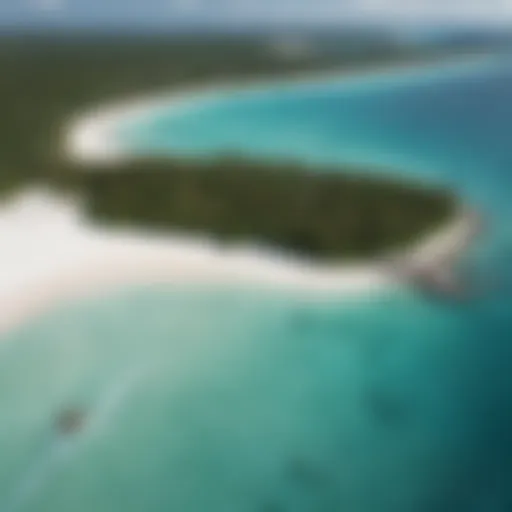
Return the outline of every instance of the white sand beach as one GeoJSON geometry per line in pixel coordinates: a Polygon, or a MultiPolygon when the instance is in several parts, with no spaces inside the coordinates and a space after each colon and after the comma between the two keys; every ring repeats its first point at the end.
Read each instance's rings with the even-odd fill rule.
{"type": "MultiPolygon", "coordinates": [[[[335,266],[321,265],[280,253],[277,249],[266,249],[249,244],[226,247],[209,237],[197,238],[175,234],[151,234],[142,232],[101,228],[88,223],[83,214],[78,200],[63,197],[45,188],[34,188],[21,191],[0,206],[0,252],[3,258],[0,273],[0,334],[59,301],[102,292],[116,287],[152,283],[228,283],[299,291],[308,297],[330,294],[348,297],[369,293],[399,285],[407,278],[408,271],[398,272],[385,262],[342,262],[335,266]]],[[[74,116],[65,129],[64,156],[80,163],[106,163],[125,158],[126,152],[116,143],[115,130],[126,122],[132,122],[163,107],[180,108],[206,99],[235,91],[259,90],[261,83],[243,87],[230,85],[196,89],[170,96],[168,92],[147,98],[126,100],[74,116]]],[[[457,257],[475,236],[475,218],[463,212],[446,226],[391,260],[406,262],[407,269],[429,268],[457,257]]],[[[360,80],[369,74],[378,75],[378,70],[348,74],[344,79],[360,80]]],[[[383,71],[390,74],[398,67],[403,73],[407,66],[399,65],[383,71]]],[[[438,63],[423,65],[428,69],[452,65],[438,63]]],[[[310,75],[297,77],[294,81],[316,80],[310,75]]],[[[467,59],[466,64],[483,61],[481,57],[467,59]]],[[[318,80],[325,80],[327,73],[318,73],[318,80]]],[[[295,82],[281,79],[271,83],[289,83],[295,82]]],[[[340,77],[340,72],[330,72],[329,76],[340,77]]],[[[262,86],[269,86],[269,81],[263,81],[262,86]]]]}
{"type": "Polygon", "coordinates": [[[19,193],[0,208],[0,251],[2,255],[2,266],[0,270],[0,333],[29,316],[59,300],[77,298],[84,294],[95,293],[117,286],[158,282],[184,282],[207,283],[224,282],[295,288],[313,291],[357,292],[384,285],[388,280],[381,273],[363,266],[352,266],[338,270],[318,267],[278,257],[278,253],[265,254],[263,250],[241,246],[228,249],[220,247],[214,241],[194,239],[185,236],[148,234],[131,231],[101,229],[88,224],[81,215],[79,204],[65,199],[48,190],[32,189],[19,193]]]}
{"type": "MultiPolygon", "coordinates": [[[[0,252],[3,258],[0,273],[0,334],[18,325],[29,317],[41,313],[59,301],[75,299],[110,291],[118,287],[142,284],[163,283],[229,284],[299,292],[312,299],[329,295],[348,297],[367,294],[399,285],[401,280],[383,264],[376,262],[344,263],[334,266],[315,264],[250,245],[223,247],[213,239],[149,233],[101,228],[89,224],[83,216],[78,201],[65,198],[48,189],[35,188],[23,190],[0,207],[0,252]]],[[[462,215],[440,231],[417,244],[407,255],[410,264],[432,265],[463,250],[474,234],[473,219],[462,215]]]]}
{"type": "Polygon", "coordinates": [[[439,57],[432,62],[412,63],[401,63],[363,70],[340,70],[291,73],[289,77],[239,80],[238,82],[218,83],[207,85],[190,86],[184,89],[172,91],[167,90],[155,91],[148,95],[124,98],[84,112],[76,112],[64,129],[65,139],[63,149],[64,157],[79,163],[89,164],[115,162],[122,160],[128,156],[127,151],[117,140],[116,133],[120,127],[132,123],[136,123],[162,110],[195,108],[204,102],[215,101],[238,94],[253,94],[267,91],[270,87],[309,86],[328,81],[343,80],[344,85],[364,83],[371,78],[382,80],[392,79],[398,74],[405,79],[418,73],[456,72],[492,62],[495,57],[483,53],[475,54],[439,57]]]}

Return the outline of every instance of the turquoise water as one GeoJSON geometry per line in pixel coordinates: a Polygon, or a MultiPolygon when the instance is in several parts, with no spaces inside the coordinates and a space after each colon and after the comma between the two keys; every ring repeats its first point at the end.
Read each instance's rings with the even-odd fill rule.
{"type": "Polygon", "coordinates": [[[478,277],[499,279],[502,285],[468,304],[444,304],[425,300],[405,290],[357,300],[311,301],[282,292],[271,293],[237,288],[151,287],[122,291],[100,299],[60,307],[12,333],[0,345],[0,510],[32,512],[174,511],[185,512],[451,512],[510,511],[512,507],[512,290],[507,283],[511,270],[511,191],[512,65],[504,59],[441,71],[419,71],[350,83],[333,80],[296,86],[279,86],[174,112],[167,110],[124,132],[125,141],[138,152],[189,152],[236,151],[330,163],[346,160],[400,166],[406,174],[444,183],[490,216],[490,232],[467,262],[478,277]],[[53,426],[55,414],[70,404],[83,407],[90,414],[86,427],[74,436],[58,437],[53,426]]]}

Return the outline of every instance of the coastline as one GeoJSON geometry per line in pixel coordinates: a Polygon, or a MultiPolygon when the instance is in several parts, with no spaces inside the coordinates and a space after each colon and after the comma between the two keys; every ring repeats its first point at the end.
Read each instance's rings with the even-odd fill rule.
{"type": "MultiPolygon", "coordinates": [[[[153,284],[198,284],[203,286],[224,284],[281,291],[295,291],[304,295],[306,299],[331,296],[345,299],[400,287],[408,283],[412,272],[444,266],[456,260],[473,240],[477,230],[472,212],[460,211],[442,227],[386,260],[353,262],[347,261],[331,266],[318,264],[252,245],[222,247],[212,236],[200,238],[177,234],[161,235],[133,231],[104,229],[88,224],[81,211],[79,201],[64,198],[46,189],[29,189],[0,206],[0,246],[5,262],[0,281],[0,336],[31,317],[41,314],[60,301],[75,300],[108,292],[114,288],[153,284]]],[[[117,127],[161,108],[175,108],[237,92],[250,93],[275,85],[313,84],[330,78],[356,84],[371,77],[388,77],[398,73],[429,71],[453,67],[453,58],[419,65],[401,64],[363,71],[334,71],[274,79],[250,80],[248,84],[201,87],[182,93],[154,95],[145,99],[120,101],[73,117],[66,128],[64,151],[67,157],[81,163],[116,162],[128,156],[112,139],[117,127]]],[[[460,55],[456,62],[465,69],[487,60],[479,56],[461,60],[460,55]]]]}
{"type": "Polygon", "coordinates": [[[205,85],[197,85],[173,90],[168,88],[145,95],[138,95],[106,103],[74,114],[64,128],[64,138],[63,157],[80,164],[111,163],[121,162],[130,156],[130,152],[116,140],[116,133],[121,126],[138,122],[163,109],[169,110],[196,107],[203,102],[218,101],[236,94],[254,94],[268,92],[269,88],[308,87],[328,81],[340,81],[345,86],[357,86],[368,82],[371,78],[383,80],[395,78],[398,73],[401,78],[414,78],[424,73],[428,75],[440,71],[460,72],[466,70],[472,70],[474,66],[484,65],[496,58],[496,55],[479,54],[440,57],[431,62],[386,64],[368,69],[352,70],[343,69],[324,71],[304,71],[273,78],[249,78],[205,85]]]}
{"type": "MultiPolygon", "coordinates": [[[[164,235],[125,230],[104,229],[88,224],[82,216],[79,203],[65,198],[49,190],[33,189],[21,193],[0,210],[0,248],[3,254],[3,277],[0,281],[0,335],[20,325],[29,318],[42,314],[60,302],[96,296],[124,287],[157,284],[231,285],[283,292],[298,292],[308,300],[324,298],[350,299],[400,287],[407,282],[406,277],[392,272],[387,263],[379,260],[364,262],[341,262],[337,265],[322,265],[283,255],[276,250],[265,250],[250,244],[226,248],[221,246],[212,238],[200,238],[174,234],[164,235]]],[[[457,217],[401,254],[412,267],[435,265],[456,257],[471,243],[475,234],[474,218],[466,212],[461,212],[457,217]]]]}

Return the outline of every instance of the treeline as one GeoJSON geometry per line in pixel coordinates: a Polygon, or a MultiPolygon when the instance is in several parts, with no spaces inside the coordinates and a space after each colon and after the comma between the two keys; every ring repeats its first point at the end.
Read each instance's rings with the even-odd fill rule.
{"type": "Polygon", "coordinates": [[[285,74],[296,71],[373,65],[382,62],[419,58],[441,50],[419,49],[400,45],[386,37],[365,39],[357,34],[337,36],[308,35],[307,40],[312,42],[316,51],[299,59],[285,59],[273,50],[270,35],[148,36],[80,35],[0,36],[0,191],[30,180],[44,180],[51,176],[75,172],[63,159],[60,152],[63,141],[63,130],[71,115],[120,98],[217,81],[285,74]]]}
{"type": "Polygon", "coordinates": [[[316,50],[298,59],[287,59],[275,52],[268,35],[124,37],[77,36],[0,37],[0,195],[17,186],[31,182],[77,187],[85,195],[90,213],[95,220],[165,229],[172,228],[213,233],[226,242],[250,239],[319,257],[334,258],[374,254],[382,249],[400,245],[445,219],[453,208],[451,200],[437,191],[426,191],[383,180],[354,178],[339,174],[352,169],[338,169],[332,173],[309,173],[295,164],[274,165],[230,159],[211,163],[170,161],[137,161],[103,173],[85,168],[77,169],[62,154],[63,130],[72,115],[124,97],[217,81],[289,74],[296,71],[371,66],[381,63],[430,58],[443,53],[445,49],[403,46],[386,37],[361,38],[359,34],[306,36],[316,50]]]}
{"type": "Polygon", "coordinates": [[[98,222],[165,230],[169,229],[214,235],[223,243],[250,241],[278,247],[312,257],[330,260],[344,258],[372,256],[391,248],[397,248],[446,221],[454,213],[455,201],[442,191],[416,187],[392,180],[361,176],[358,170],[351,168],[338,169],[334,172],[309,172],[294,165],[261,163],[225,158],[210,162],[141,160],[80,175],[73,179],[85,196],[87,213],[98,222]]]}

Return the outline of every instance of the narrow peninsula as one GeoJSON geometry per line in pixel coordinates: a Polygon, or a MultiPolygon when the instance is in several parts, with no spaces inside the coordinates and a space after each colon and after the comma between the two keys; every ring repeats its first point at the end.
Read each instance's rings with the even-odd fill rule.
{"type": "MultiPolygon", "coordinates": [[[[213,37],[198,41],[181,37],[129,40],[4,36],[0,62],[4,71],[0,92],[5,101],[0,127],[7,142],[0,155],[0,193],[5,196],[0,208],[0,244],[5,278],[0,282],[0,334],[54,303],[118,286],[154,283],[238,284],[300,290],[307,296],[328,291],[346,297],[399,284],[404,280],[380,259],[391,254],[410,254],[422,268],[459,252],[471,236],[471,220],[460,214],[456,199],[445,191],[394,179],[372,169],[345,166],[329,169],[310,168],[298,162],[259,161],[230,157],[195,160],[164,158],[125,159],[105,166],[74,162],[65,156],[70,123],[78,114],[124,98],[164,90],[172,92],[221,82],[245,82],[291,76],[308,72],[330,72],[381,69],[386,65],[430,63],[446,56],[446,47],[406,47],[383,41],[368,41],[355,55],[345,40],[319,40],[316,53],[292,61],[269,49],[267,41],[255,36],[213,37]]],[[[96,121],[87,125],[94,139],[103,134],[97,121],[105,113],[100,107],[96,121]]],[[[64,429],[73,430],[81,421],[73,414],[63,420],[64,429]]]]}
{"type": "Polygon", "coordinates": [[[113,226],[129,226],[157,231],[174,230],[202,235],[212,235],[223,245],[250,243],[323,263],[330,263],[358,259],[370,259],[393,250],[400,250],[447,223],[456,216],[457,204],[455,198],[443,190],[387,177],[371,169],[343,166],[332,169],[313,169],[297,164],[259,162],[241,158],[218,158],[206,160],[147,159],[94,168],[94,172],[81,173],[77,178],[79,189],[84,194],[86,211],[96,222],[113,226]]]}

